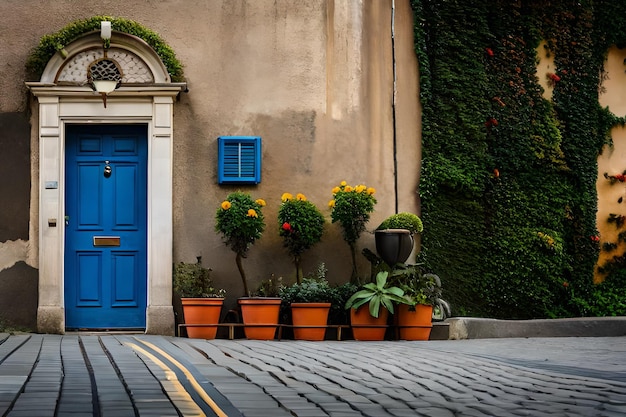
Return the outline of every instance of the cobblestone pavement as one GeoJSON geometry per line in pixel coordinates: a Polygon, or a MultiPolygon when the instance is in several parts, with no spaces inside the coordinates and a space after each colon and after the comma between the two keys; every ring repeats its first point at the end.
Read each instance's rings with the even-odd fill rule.
{"type": "Polygon", "coordinates": [[[495,339],[417,342],[307,342],[293,341],[199,340],[140,335],[0,335],[0,415],[13,417],[142,416],[345,416],[626,416],[626,337],[603,338],[495,339]]]}

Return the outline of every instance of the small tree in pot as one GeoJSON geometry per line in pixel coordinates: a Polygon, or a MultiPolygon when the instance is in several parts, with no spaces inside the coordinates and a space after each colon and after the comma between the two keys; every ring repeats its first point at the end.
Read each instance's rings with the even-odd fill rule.
{"type": "Polygon", "coordinates": [[[377,202],[374,196],[375,189],[364,185],[360,185],[353,187],[342,181],[339,186],[332,188],[333,198],[329,203],[331,210],[331,215],[332,223],[339,222],[342,229],[342,235],[344,239],[350,247],[352,263],[352,270],[351,281],[355,283],[358,282],[358,274],[356,258],[356,243],[362,232],[366,230],[366,225],[370,218],[370,214],[374,211],[374,206],[377,202]]]}
{"type": "Polygon", "coordinates": [[[282,202],[278,212],[278,222],[280,226],[279,234],[283,237],[283,244],[293,259],[296,269],[296,282],[301,284],[303,275],[301,265],[301,255],[307,250],[320,241],[323,231],[325,220],[323,216],[316,206],[307,200],[304,194],[298,193],[295,198],[289,193],[284,193],[281,198],[282,202]]]}
{"type": "Polygon", "coordinates": [[[225,244],[235,252],[236,256],[236,264],[241,277],[245,296],[250,296],[251,294],[248,287],[247,278],[243,267],[242,260],[246,255],[248,250],[263,233],[265,226],[262,209],[266,204],[264,200],[260,199],[254,200],[249,194],[239,191],[229,194],[217,210],[215,230],[222,234],[225,244]]]}

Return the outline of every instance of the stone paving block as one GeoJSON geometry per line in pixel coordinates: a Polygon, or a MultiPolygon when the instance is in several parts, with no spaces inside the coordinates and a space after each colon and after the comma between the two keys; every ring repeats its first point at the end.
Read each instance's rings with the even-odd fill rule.
{"type": "Polygon", "coordinates": [[[436,408],[430,407],[432,408],[423,408],[415,411],[421,416],[432,417],[455,417],[453,413],[450,411],[444,408],[436,408]]]}

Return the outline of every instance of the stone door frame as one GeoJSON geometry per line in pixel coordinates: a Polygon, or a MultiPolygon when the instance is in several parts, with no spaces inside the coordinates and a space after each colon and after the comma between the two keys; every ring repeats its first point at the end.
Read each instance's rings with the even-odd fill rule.
{"type": "Polygon", "coordinates": [[[34,199],[38,198],[38,236],[39,292],[37,322],[38,332],[63,334],[65,330],[64,297],[65,185],[65,125],[70,124],[122,124],[139,123],[146,124],[148,129],[148,231],[148,274],[146,324],[146,334],[174,335],[174,314],[172,304],[172,273],[173,223],[172,181],[173,165],[173,105],[179,93],[186,90],[186,83],[172,83],[162,61],[144,41],[133,36],[114,32],[110,48],[127,51],[142,60],[153,76],[149,83],[124,84],[108,96],[105,107],[101,96],[84,83],[58,83],[59,75],[72,59],[83,52],[103,47],[98,34],[91,34],[77,40],[65,48],[66,55],[55,54],[48,64],[39,82],[26,83],[38,102],[38,111],[33,113],[33,126],[37,126],[35,140],[39,143],[32,148],[38,150],[38,155],[34,155],[33,162],[38,180],[33,182],[37,188],[34,199]]]}

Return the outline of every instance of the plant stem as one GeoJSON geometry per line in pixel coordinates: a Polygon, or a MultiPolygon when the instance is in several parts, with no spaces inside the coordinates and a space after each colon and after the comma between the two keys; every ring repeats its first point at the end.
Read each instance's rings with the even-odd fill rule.
{"type": "Polygon", "coordinates": [[[302,268],[300,263],[301,259],[299,255],[295,255],[297,256],[294,256],[294,262],[296,269],[296,283],[301,284],[303,276],[302,268]]]}
{"type": "Polygon", "coordinates": [[[349,244],[351,253],[352,263],[353,269],[352,267],[351,283],[355,284],[359,284],[358,273],[356,261],[356,245],[354,242],[350,243],[349,244]]]}
{"type": "Polygon", "coordinates": [[[241,254],[237,253],[236,258],[236,262],[239,272],[241,276],[244,289],[245,296],[246,296],[250,297],[251,295],[248,289],[246,275],[244,269],[243,270],[242,258],[241,254]]]}

